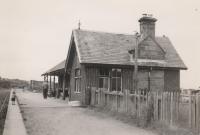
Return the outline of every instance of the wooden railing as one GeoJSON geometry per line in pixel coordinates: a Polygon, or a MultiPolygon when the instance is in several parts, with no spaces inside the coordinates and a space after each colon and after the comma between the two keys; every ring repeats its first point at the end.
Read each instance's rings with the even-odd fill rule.
{"type": "Polygon", "coordinates": [[[164,92],[158,91],[146,91],[142,90],[131,94],[129,90],[123,90],[123,92],[109,92],[105,89],[101,89],[95,90],[93,87],[92,92],[92,96],[91,105],[106,107],[113,111],[117,111],[117,112],[129,114],[148,123],[149,122],[153,121],[157,121],[159,120],[172,125],[176,123],[178,119],[179,111],[179,107],[178,109],[179,103],[180,91],[167,92],[163,91],[164,92]]]}
{"type": "Polygon", "coordinates": [[[106,107],[110,110],[131,115],[146,122],[157,121],[161,121],[168,124],[173,125],[177,125],[191,129],[192,129],[199,133],[200,131],[200,94],[191,95],[193,94],[186,95],[182,95],[179,91],[149,91],[143,92],[145,91],[140,91],[136,93],[130,93],[130,90],[123,90],[123,92],[110,92],[104,89],[99,89],[91,88],[91,105],[101,107],[106,107]]]}

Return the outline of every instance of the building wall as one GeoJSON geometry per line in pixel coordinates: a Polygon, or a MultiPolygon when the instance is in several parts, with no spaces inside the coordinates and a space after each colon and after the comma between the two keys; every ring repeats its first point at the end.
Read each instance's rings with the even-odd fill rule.
{"type": "Polygon", "coordinates": [[[174,90],[180,90],[180,71],[178,70],[165,70],[164,75],[164,83],[165,81],[164,89],[169,91],[174,90]]]}
{"type": "Polygon", "coordinates": [[[86,70],[86,86],[91,87],[98,87],[98,76],[99,72],[98,74],[98,68],[94,67],[87,67],[86,70]]]}
{"type": "Polygon", "coordinates": [[[85,67],[85,103],[89,105],[91,100],[91,89],[94,89],[92,88],[97,89],[98,87],[98,69],[95,67],[91,66],[89,67],[85,67]]]}
{"type": "Polygon", "coordinates": [[[159,60],[160,59],[164,59],[164,55],[165,55],[163,51],[159,45],[154,41],[150,38],[145,39],[141,44],[140,42],[139,49],[139,58],[148,59],[155,59],[159,60]]]}
{"type": "MultiPolygon", "coordinates": [[[[149,87],[151,91],[163,91],[164,89],[164,70],[162,70],[156,69],[149,72],[149,70],[145,69],[140,69],[137,76],[138,78],[138,89],[140,90],[149,89],[149,87]]],[[[134,88],[134,71],[130,69],[123,69],[123,85],[123,89],[133,90],[134,88]]]]}
{"type": "MultiPolygon", "coordinates": [[[[71,56],[70,60],[72,61],[70,77],[70,89],[69,96],[71,101],[81,101],[84,105],[85,103],[85,75],[84,66],[80,64],[76,51],[72,51],[74,52],[71,56]],[[80,82],[81,87],[80,91],[78,94],[75,90],[75,69],[77,69],[78,67],[81,71],[81,84],[80,82]]],[[[75,49],[74,47],[73,49],[75,49]]]]}
{"type": "MultiPolygon", "coordinates": [[[[134,69],[129,67],[127,68],[123,67],[119,67],[99,65],[92,65],[86,66],[80,63],[78,59],[77,54],[74,47],[74,50],[70,58],[72,65],[71,64],[70,83],[70,100],[76,100],[80,101],[84,104],[89,104],[90,100],[90,91],[93,87],[93,89],[98,89],[99,81],[98,74],[99,76],[99,69],[102,68],[109,68],[111,72],[112,67],[113,68],[121,68],[122,70],[122,91],[124,91],[124,89],[133,90],[134,88],[134,69]],[[80,93],[75,92],[75,69],[78,68],[81,70],[81,89],[80,93]]],[[[138,89],[147,89],[150,87],[150,90],[155,91],[159,91],[175,89],[179,89],[180,87],[180,74],[179,70],[169,70],[153,69],[150,73],[150,81],[149,80],[149,70],[144,68],[139,68],[138,75],[138,89]],[[149,87],[149,81],[150,85],[149,87]]]]}
{"type": "MultiPolygon", "coordinates": [[[[89,90],[91,90],[91,88],[96,89],[98,89],[99,81],[98,76],[100,67],[96,66],[84,67],[86,66],[82,65],[76,60],[73,64],[70,81],[71,95],[71,100],[78,100],[82,102],[84,104],[89,104],[90,100],[90,95],[89,90]],[[74,78],[75,68],[80,68],[81,70],[81,92],[79,93],[75,93],[75,82],[74,78]]],[[[151,91],[176,90],[180,89],[180,74],[179,70],[161,70],[155,69],[150,72],[150,89],[151,91]]],[[[127,68],[123,68],[122,71],[122,92],[126,89],[131,90],[133,90],[134,86],[134,73],[133,69],[127,68]]],[[[149,87],[149,82],[148,78],[149,74],[149,71],[145,69],[142,69],[138,71],[138,89],[148,89],[149,87]]],[[[75,55],[74,59],[77,59],[77,55],[75,55]]],[[[110,69],[112,68],[111,66],[110,69]]]]}
{"type": "Polygon", "coordinates": [[[134,73],[133,69],[123,69],[122,72],[122,89],[125,90],[123,89],[132,90],[134,85],[133,80],[133,73],[134,73]]]}
{"type": "MultiPolygon", "coordinates": [[[[164,70],[152,70],[150,74],[150,86],[151,90],[163,90],[164,88],[164,70]]],[[[90,87],[91,88],[93,87],[97,89],[99,87],[98,84],[98,79],[99,69],[104,67],[98,67],[92,66],[94,67],[87,67],[86,70],[86,87],[90,87]]],[[[122,68],[122,91],[125,89],[129,90],[133,90],[134,88],[134,70],[129,68],[122,68]]],[[[149,82],[148,78],[149,74],[149,71],[145,69],[142,69],[138,71],[138,89],[148,89],[149,87],[149,82]]],[[[110,72],[112,68],[113,67],[110,67],[110,72]]]]}
{"type": "Polygon", "coordinates": [[[150,74],[151,74],[150,77],[150,90],[155,91],[163,91],[164,89],[164,82],[165,84],[164,79],[164,70],[152,70],[150,74]]]}
{"type": "MultiPolygon", "coordinates": [[[[80,64],[78,61],[74,61],[72,71],[70,83],[71,91],[71,100],[78,100],[82,102],[84,104],[89,104],[90,102],[90,92],[88,92],[92,89],[98,89],[99,81],[98,77],[99,73],[99,69],[104,67],[92,66],[87,67],[85,66],[80,64]],[[74,74],[74,69],[76,68],[80,68],[81,70],[81,93],[75,93],[74,91],[75,87],[74,74]]],[[[180,72],[177,70],[163,70],[155,69],[150,72],[150,90],[153,91],[174,90],[176,90],[180,88],[180,72]]],[[[133,90],[134,86],[134,73],[133,69],[127,68],[122,68],[122,92],[126,89],[131,90],[133,90]]],[[[148,89],[149,87],[149,79],[148,81],[149,74],[149,70],[145,69],[140,69],[138,72],[138,89],[148,89]]],[[[75,59],[77,59],[77,55],[75,55],[75,59]]],[[[109,68],[112,69],[112,67],[109,68]]]]}

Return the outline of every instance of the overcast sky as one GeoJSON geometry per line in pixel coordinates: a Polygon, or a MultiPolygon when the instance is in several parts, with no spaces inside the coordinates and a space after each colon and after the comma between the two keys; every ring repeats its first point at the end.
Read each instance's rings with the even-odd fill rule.
{"type": "Polygon", "coordinates": [[[200,86],[200,34],[200,0],[0,0],[0,76],[8,78],[16,78],[28,80],[33,79],[38,80],[42,80],[41,74],[50,68],[66,58],[71,32],[78,27],[78,20],[80,19],[82,24],[80,28],[91,30],[108,32],[133,34],[135,30],[139,31],[139,26],[138,19],[145,13],[153,14],[154,17],[158,19],[156,26],[156,35],[159,36],[165,35],[169,37],[179,54],[182,58],[189,69],[181,72],[181,87],[186,88],[196,88],[200,86]]]}

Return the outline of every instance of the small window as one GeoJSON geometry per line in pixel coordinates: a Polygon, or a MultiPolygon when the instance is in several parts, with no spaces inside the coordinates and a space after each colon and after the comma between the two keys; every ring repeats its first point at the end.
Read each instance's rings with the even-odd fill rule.
{"type": "Polygon", "coordinates": [[[103,88],[108,89],[109,79],[109,69],[103,68],[99,70],[99,88],[103,88]]]}
{"type": "Polygon", "coordinates": [[[81,89],[81,73],[80,69],[75,69],[75,91],[76,93],[80,93],[81,89]]]}
{"type": "Polygon", "coordinates": [[[101,77],[102,76],[109,76],[109,69],[100,69],[99,73],[101,77]]]}
{"type": "Polygon", "coordinates": [[[75,69],[75,77],[79,77],[81,75],[80,70],[81,69],[75,69]]]}
{"type": "Polygon", "coordinates": [[[121,91],[122,87],[120,86],[122,86],[121,81],[122,83],[121,78],[122,80],[121,73],[121,69],[112,69],[111,78],[111,91],[121,91]]]}

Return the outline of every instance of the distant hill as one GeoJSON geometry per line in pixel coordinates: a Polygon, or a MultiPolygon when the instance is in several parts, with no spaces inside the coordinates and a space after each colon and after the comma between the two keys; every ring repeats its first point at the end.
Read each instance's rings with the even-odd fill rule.
{"type": "Polygon", "coordinates": [[[4,78],[0,77],[0,88],[21,88],[28,87],[29,86],[29,82],[24,80],[16,79],[12,79],[4,78]]]}

